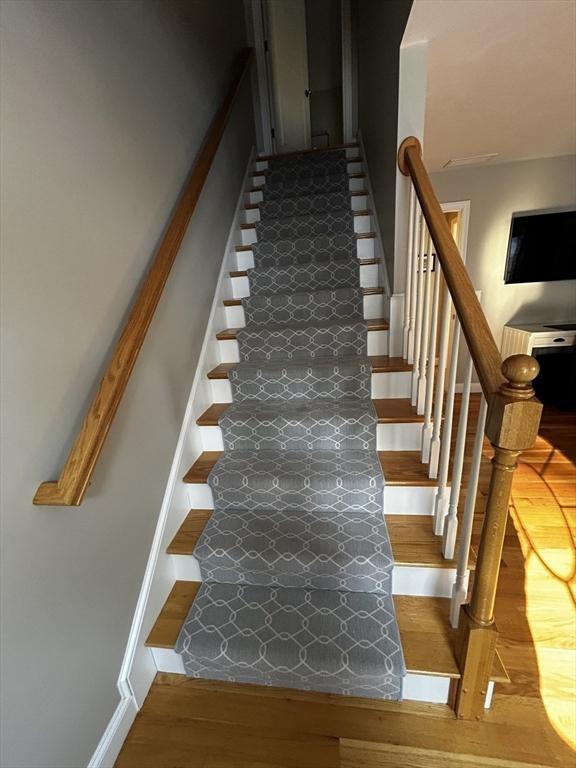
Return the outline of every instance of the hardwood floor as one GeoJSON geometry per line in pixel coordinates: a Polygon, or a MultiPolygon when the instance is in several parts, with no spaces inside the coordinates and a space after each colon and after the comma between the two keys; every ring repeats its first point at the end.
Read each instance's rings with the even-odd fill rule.
{"type": "MultiPolygon", "coordinates": [[[[497,685],[494,704],[481,723],[456,721],[449,707],[411,703],[376,702],[292,691],[191,680],[175,675],[159,674],[117,760],[117,768],[379,768],[482,768],[533,765],[569,768],[576,765],[576,755],[567,744],[576,742],[576,624],[575,613],[576,583],[576,415],[546,410],[536,446],[524,454],[514,482],[510,517],[504,550],[496,613],[500,636],[498,649],[512,682],[497,685]]],[[[476,514],[474,545],[478,541],[489,474],[490,447],[486,444],[476,514]]]]}

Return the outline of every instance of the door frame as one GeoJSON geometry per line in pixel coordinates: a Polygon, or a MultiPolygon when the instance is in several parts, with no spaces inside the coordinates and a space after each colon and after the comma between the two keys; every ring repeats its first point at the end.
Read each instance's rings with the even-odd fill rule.
{"type": "MultiPolygon", "coordinates": [[[[253,77],[253,90],[254,112],[258,144],[257,149],[260,154],[273,154],[277,151],[274,133],[276,120],[275,116],[272,79],[267,54],[267,38],[265,0],[244,0],[246,20],[249,44],[254,48],[256,65],[253,77]]],[[[340,0],[341,4],[342,79],[343,123],[343,135],[344,143],[350,143],[355,140],[357,131],[356,63],[355,48],[353,44],[352,12],[351,0],[340,0]]]]}

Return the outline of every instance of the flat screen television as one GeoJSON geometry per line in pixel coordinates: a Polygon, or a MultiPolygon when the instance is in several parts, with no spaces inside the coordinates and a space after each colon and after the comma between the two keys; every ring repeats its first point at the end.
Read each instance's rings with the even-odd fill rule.
{"type": "Polygon", "coordinates": [[[558,212],[513,214],[511,223],[505,273],[505,284],[518,283],[541,282],[576,279],[576,210],[558,212]]]}

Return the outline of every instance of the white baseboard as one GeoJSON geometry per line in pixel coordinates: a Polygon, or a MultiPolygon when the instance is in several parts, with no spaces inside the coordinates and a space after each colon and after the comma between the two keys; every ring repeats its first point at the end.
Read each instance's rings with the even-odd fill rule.
{"type": "Polygon", "coordinates": [[[121,699],[101,739],[88,764],[88,768],[113,768],[119,753],[126,738],[138,711],[138,707],[133,696],[121,699]]]}
{"type": "Polygon", "coordinates": [[[372,217],[376,238],[375,256],[380,258],[379,270],[386,297],[391,298],[391,287],[381,233],[377,214],[375,210],[374,198],[369,169],[368,159],[366,155],[366,150],[363,141],[361,132],[359,129],[357,138],[360,146],[361,155],[364,159],[363,166],[363,171],[366,177],[366,188],[371,201],[372,217]]]}

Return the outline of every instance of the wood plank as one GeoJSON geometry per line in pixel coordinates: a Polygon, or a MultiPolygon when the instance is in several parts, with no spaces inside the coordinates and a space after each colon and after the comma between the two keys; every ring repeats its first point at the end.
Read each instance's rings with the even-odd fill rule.
{"type": "Polygon", "coordinates": [[[150,647],[173,649],[184,621],[201,585],[201,582],[181,581],[176,581],[164,605],[149,634],[145,644],[150,647]]]}
{"type": "MultiPolygon", "coordinates": [[[[371,288],[361,288],[362,294],[363,296],[376,295],[384,295],[384,287],[373,287],[371,288]]],[[[242,299],[223,299],[223,305],[227,307],[234,306],[242,306],[242,299]]],[[[231,272],[229,276],[234,277],[244,276],[249,273],[231,272]]],[[[373,264],[377,263],[377,260],[368,260],[365,262],[360,261],[360,264],[373,264]]]]}
{"type": "Polygon", "coordinates": [[[207,482],[208,476],[216,464],[218,460],[223,454],[223,452],[217,451],[207,451],[202,453],[198,459],[194,463],[183,478],[183,482],[194,484],[203,484],[207,482]]]}
{"type": "Polygon", "coordinates": [[[227,403],[213,403],[195,422],[200,426],[218,426],[220,418],[230,405],[227,403]]]}
{"type": "Polygon", "coordinates": [[[372,365],[372,373],[405,372],[412,371],[412,365],[400,357],[378,356],[370,356],[369,359],[372,365]]]}
{"type": "Polygon", "coordinates": [[[338,151],[344,149],[359,148],[359,143],[345,143],[322,148],[307,149],[282,153],[257,156],[256,162],[263,161],[267,161],[279,158],[284,158],[306,156],[325,152],[338,151]]]}
{"type": "Polygon", "coordinates": [[[57,481],[44,482],[39,486],[33,501],[38,505],[76,506],[81,504],[112,423],[158,305],[168,278],[209,173],[243,79],[252,58],[252,49],[246,49],[239,55],[234,77],[225,97],[208,130],[149,269],[142,283],[96,393],[85,415],[76,438],[57,481]]]}
{"type": "MultiPolygon", "coordinates": [[[[370,319],[366,320],[367,330],[370,331],[380,331],[389,329],[389,324],[387,320],[381,319],[370,319]]],[[[216,338],[219,340],[236,340],[238,331],[243,329],[234,328],[229,329],[224,329],[216,334],[216,338]]]]}
{"type": "Polygon", "coordinates": [[[400,486],[437,486],[437,480],[429,478],[427,472],[427,466],[421,462],[421,456],[420,451],[379,451],[378,454],[387,485],[400,486]]]}
{"type": "MultiPolygon", "coordinates": [[[[421,566],[441,568],[456,568],[456,560],[446,560],[442,554],[442,538],[435,535],[432,529],[432,518],[427,515],[404,515],[386,514],[386,523],[390,539],[395,564],[400,565],[421,566]]],[[[469,567],[474,570],[476,561],[476,554],[473,547],[469,559],[469,567]]]]}
{"type": "MultiPolygon", "coordinates": [[[[373,373],[407,372],[412,371],[412,366],[400,357],[376,356],[369,356],[368,359],[371,364],[373,373]]],[[[207,374],[209,379],[229,379],[228,372],[238,364],[235,363],[222,363],[217,366],[207,374]]]]}
{"type": "Polygon", "coordinates": [[[372,401],[377,413],[378,423],[420,423],[424,421],[424,416],[417,414],[416,408],[411,405],[410,398],[390,398],[386,399],[376,399],[372,401]]]}
{"type": "Polygon", "coordinates": [[[224,380],[229,378],[229,371],[236,367],[236,363],[220,363],[220,364],[210,371],[209,371],[207,375],[208,379],[215,380],[224,380]]]}
{"type": "MultiPolygon", "coordinates": [[[[422,422],[425,417],[417,414],[415,408],[412,407],[409,399],[393,398],[389,399],[378,399],[372,400],[377,416],[378,423],[403,423],[422,422]]],[[[199,426],[218,426],[220,418],[229,406],[229,403],[214,403],[195,421],[199,426]]]]}
{"type": "Polygon", "coordinates": [[[193,509],[188,514],[166,550],[167,554],[182,555],[191,555],[199,538],[207,523],[213,511],[214,510],[203,510],[193,509]]]}

